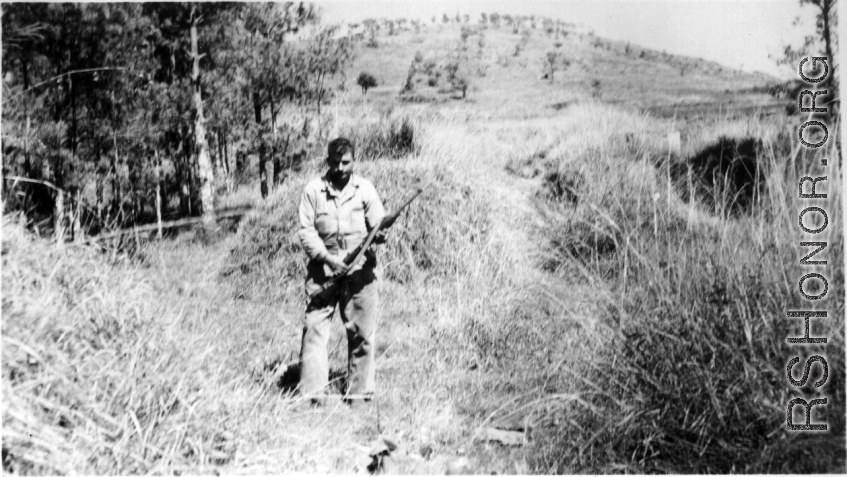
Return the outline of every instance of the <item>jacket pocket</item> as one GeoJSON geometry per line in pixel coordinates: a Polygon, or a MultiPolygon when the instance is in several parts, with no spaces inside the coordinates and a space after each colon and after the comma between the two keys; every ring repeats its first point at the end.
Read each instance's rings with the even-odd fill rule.
{"type": "Polygon", "coordinates": [[[365,218],[365,213],[364,209],[363,204],[359,203],[352,206],[350,218],[351,222],[351,233],[359,233],[367,235],[368,234],[365,218]]]}
{"type": "Polygon", "coordinates": [[[330,235],[335,234],[337,225],[337,221],[326,212],[317,212],[315,219],[315,227],[322,239],[330,235]]]}

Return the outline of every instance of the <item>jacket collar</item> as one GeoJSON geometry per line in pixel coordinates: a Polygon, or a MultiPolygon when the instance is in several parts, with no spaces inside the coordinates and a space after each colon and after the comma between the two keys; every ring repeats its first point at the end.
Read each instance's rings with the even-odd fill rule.
{"type": "Polygon", "coordinates": [[[351,196],[355,193],[356,189],[360,187],[361,183],[361,179],[357,173],[353,173],[348,183],[343,190],[340,191],[334,188],[334,187],[326,174],[322,177],[323,181],[323,191],[334,197],[344,197],[349,194],[351,196]],[[345,194],[348,190],[349,193],[345,194]]]}

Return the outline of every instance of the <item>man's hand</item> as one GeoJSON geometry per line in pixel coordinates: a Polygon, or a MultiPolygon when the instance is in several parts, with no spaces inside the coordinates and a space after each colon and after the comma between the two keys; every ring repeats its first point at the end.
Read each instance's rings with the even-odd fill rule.
{"type": "Polygon", "coordinates": [[[380,244],[382,244],[386,242],[387,238],[387,233],[386,229],[380,229],[374,237],[373,243],[380,244]]]}
{"type": "Polygon", "coordinates": [[[335,275],[343,275],[348,271],[350,267],[340,258],[334,255],[327,255],[325,259],[324,258],[324,263],[330,266],[333,271],[335,275]]]}

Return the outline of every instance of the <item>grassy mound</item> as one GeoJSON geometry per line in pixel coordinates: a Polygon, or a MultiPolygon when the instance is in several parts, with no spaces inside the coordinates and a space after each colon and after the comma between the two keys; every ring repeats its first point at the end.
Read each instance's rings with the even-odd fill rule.
{"type": "MultiPolygon", "coordinates": [[[[483,240],[489,226],[487,206],[473,189],[460,181],[444,166],[420,163],[414,159],[395,161],[358,162],[356,171],[373,182],[389,212],[401,204],[420,187],[426,186],[426,190],[410,207],[390,231],[387,246],[379,247],[378,259],[385,279],[405,283],[438,280],[461,270],[473,247],[483,240]]],[[[236,296],[267,300],[271,302],[298,300],[302,298],[306,259],[299,242],[297,211],[302,190],[310,175],[306,174],[284,184],[263,205],[242,223],[237,244],[232,250],[222,275],[234,288],[236,296]]],[[[311,176],[317,176],[321,171],[312,169],[311,176]]]]}

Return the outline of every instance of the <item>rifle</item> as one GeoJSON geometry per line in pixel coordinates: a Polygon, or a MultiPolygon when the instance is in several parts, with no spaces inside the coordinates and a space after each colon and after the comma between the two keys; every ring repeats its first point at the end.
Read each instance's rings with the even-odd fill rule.
{"type": "Polygon", "coordinates": [[[364,242],[363,242],[346,256],[343,261],[349,267],[347,272],[332,277],[326,282],[322,284],[320,288],[310,294],[309,297],[313,298],[323,293],[337,285],[344,278],[349,274],[350,269],[360,260],[371,245],[375,237],[380,230],[384,230],[390,227],[394,224],[401,214],[412,202],[416,198],[423,192],[425,187],[419,189],[400,207],[395,212],[384,217],[370,232],[364,242]]]}

